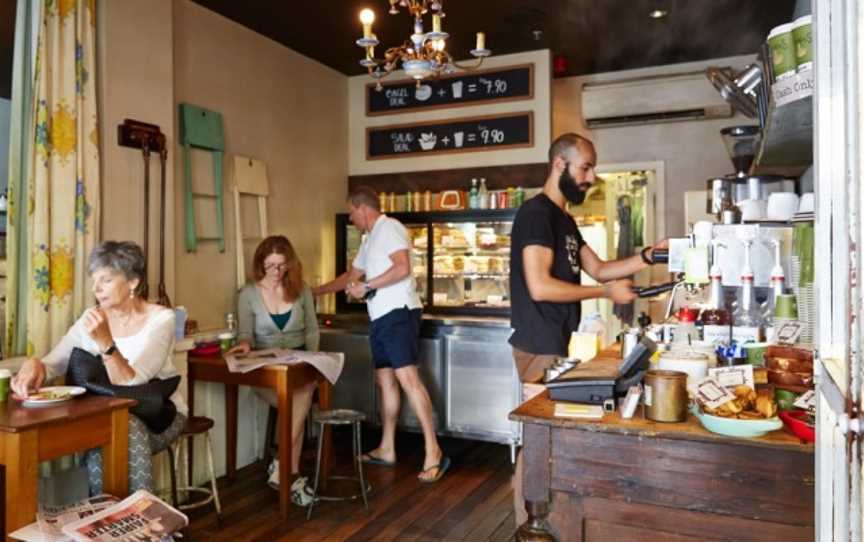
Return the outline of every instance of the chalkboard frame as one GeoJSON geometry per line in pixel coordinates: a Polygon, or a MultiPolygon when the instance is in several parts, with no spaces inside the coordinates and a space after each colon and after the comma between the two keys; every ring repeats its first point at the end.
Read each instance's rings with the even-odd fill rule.
{"type": "MultiPolygon", "coordinates": [[[[371,97],[370,92],[375,92],[376,83],[370,83],[366,85],[364,98],[367,117],[375,117],[401,114],[411,112],[461,108],[492,103],[503,103],[533,100],[535,96],[535,62],[515,65],[502,66],[480,70],[465,71],[449,75],[443,75],[433,80],[437,81],[455,79],[469,75],[484,75],[497,72],[507,71],[527,68],[529,72],[529,91],[528,95],[499,98],[492,97],[487,99],[426,106],[416,106],[384,111],[371,111],[371,97]]],[[[398,86],[416,81],[410,78],[404,78],[386,83],[382,83],[382,87],[398,86]]]]}
{"type": "Polygon", "coordinates": [[[526,110],[487,115],[447,118],[432,121],[375,126],[368,126],[365,131],[364,143],[365,147],[366,160],[371,161],[410,158],[421,156],[438,156],[448,154],[459,154],[471,152],[484,152],[522,148],[530,148],[534,146],[535,134],[534,111],[526,110]],[[406,128],[415,129],[430,126],[437,126],[463,122],[472,122],[497,119],[516,116],[528,116],[529,129],[528,142],[503,145],[485,146],[421,151],[416,151],[378,156],[371,156],[369,143],[370,139],[369,135],[371,131],[379,131],[406,128]]]}

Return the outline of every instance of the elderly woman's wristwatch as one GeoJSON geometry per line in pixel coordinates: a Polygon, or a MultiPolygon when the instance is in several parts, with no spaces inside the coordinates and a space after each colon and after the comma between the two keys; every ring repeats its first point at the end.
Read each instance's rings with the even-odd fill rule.
{"type": "Polygon", "coordinates": [[[104,356],[110,356],[114,354],[117,350],[116,345],[113,341],[110,346],[100,353],[104,356]]]}

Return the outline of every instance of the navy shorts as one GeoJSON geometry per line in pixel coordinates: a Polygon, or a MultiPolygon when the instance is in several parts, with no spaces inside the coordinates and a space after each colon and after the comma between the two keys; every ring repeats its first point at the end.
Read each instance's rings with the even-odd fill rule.
{"type": "Polygon", "coordinates": [[[392,311],[381,317],[372,321],[370,328],[370,342],[373,361],[376,369],[389,368],[397,369],[418,363],[419,345],[419,336],[421,320],[421,309],[410,309],[403,307],[392,311]]]}

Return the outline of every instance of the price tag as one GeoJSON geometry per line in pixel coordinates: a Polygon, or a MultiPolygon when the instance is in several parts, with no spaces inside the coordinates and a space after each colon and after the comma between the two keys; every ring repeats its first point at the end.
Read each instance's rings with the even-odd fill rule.
{"type": "Polygon", "coordinates": [[[453,237],[448,235],[442,235],[441,240],[442,247],[443,246],[451,246],[454,244],[453,241],[453,237]]]}
{"type": "Polygon", "coordinates": [[[503,296],[501,295],[488,295],[486,299],[486,304],[491,305],[498,306],[503,304],[503,296]]]}
{"type": "Polygon", "coordinates": [[[711,345],[724,344],[729,344],[731,337],[730,326],[726,325],[705,325],[703,328],[703,335],[704,341],[713,344],[711,345]]]}
{"type": "Polygon", "coordinates": [[[753,374],[753,365],[738,365],[740,366],[712,368],[708,370],[709,377],[712,378],[726,388],[732,389],[740,385],[745,385],[755,390],[755,386],[753,374]]]}
{"type": "Polygon", "coordinates": [[[732,337],[735,342],[743,344],[749,342],[760,342],[761,339],[760,334],[760,328],[755,327],[733,326],[732,337]]]}
{"type": "Polygon", "coordinates": [[[711,409],[716,409],[727,402],[736,399],[735,395],[728,390],[714,379],[709,377],[700,382],[697,387],[696,394],[699,403],[711,409]]]}
{"type": "Polygon", "coordinates": [[[815,410],[816,406],[815,402],[816,398],[815,391],[813,390],[809,390],[797,398],[793,404],[796,407],[805,410],[815,410]]]}
{"type": "Polygon", "coordinates": [[[433,303],[437,305],[444,305],[447,303],[448,299],[447,295],[448,294],[444,293],[435,292],[434,294],[433,292],[433,303]]]}
{"type": "Polygon", "coordinates": [[[802,322],[794,321],[789,322],[785,322],[775,329],[774,338],[777,344],[791,345],[795,344],[803,331],[804,325],[802,322]]]}

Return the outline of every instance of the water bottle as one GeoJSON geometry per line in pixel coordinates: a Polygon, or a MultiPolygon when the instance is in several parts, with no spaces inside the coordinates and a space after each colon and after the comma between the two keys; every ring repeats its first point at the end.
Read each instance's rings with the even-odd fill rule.
{"type": "Polygon", "coordinates": [[[480,186],[478,190],[478,197],[479,203],[478,208],[483,209],[488,208],[488,202],[489,204],[488,195],[488,191],[486,185],[485,178],[481,178],[480,182],[480,186]]]}
{"type": "Polygon", "coordinates": [[[471,187],[469,193],[469,209],[475,209],[479,208],[477,179],[472,177],[471,183],[471,187]]]}

